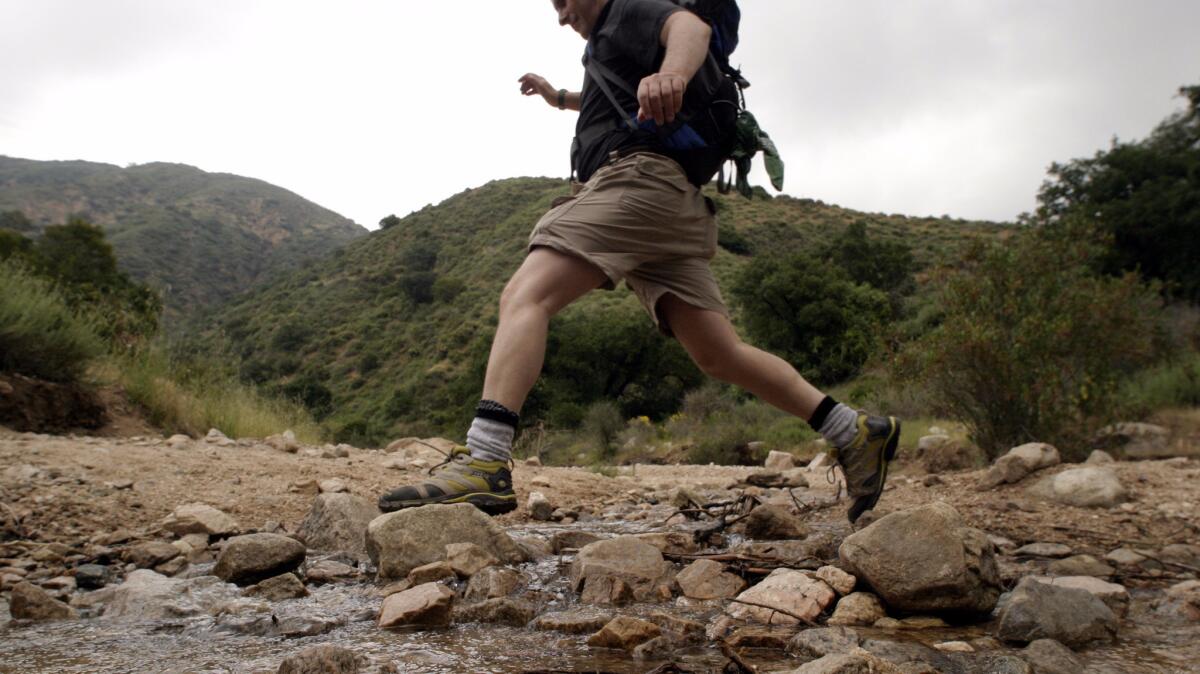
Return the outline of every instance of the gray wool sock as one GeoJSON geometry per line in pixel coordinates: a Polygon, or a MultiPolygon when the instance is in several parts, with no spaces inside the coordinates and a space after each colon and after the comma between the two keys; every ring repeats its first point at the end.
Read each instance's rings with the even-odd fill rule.
{"type": "Polygon", "coordinates": [[[845,404],[839,402],[829,413],[824,422],[818,431],[831,446],[840,449],[851,443],[857,434],[857,426],[858,412],[845,404]]]}
{"type": "Polygon", "coordinates": [[[473,458],[485,461],[511,461],[511,450],[515,429],[510,425],[497,421],[476,416],[467,434],[467,446],[473,458]]]}

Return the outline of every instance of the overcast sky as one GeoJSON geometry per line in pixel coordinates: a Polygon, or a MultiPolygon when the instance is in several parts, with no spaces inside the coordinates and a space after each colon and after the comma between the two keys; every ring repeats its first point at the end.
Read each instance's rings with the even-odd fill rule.
{"type": "MultiPolygon", "coordinates": [[[[532,70],[564,88],[579,89],[583,40],[558,24],[550,0],[458,0],[451,2],[311,2],[299,0],[0,0],[0,154],[37,159],[81,159],[119,164],[169,161],[258,178],[287,188],[372,228],[389,212],[402,215],[493,179],[527,175],[566,176],[574,116],[519,95],[517,77],[532,70]]],[[[856,1],[742,0],[742,45],[733,57],[751,82],[747,104],[775,140],[787,164],[786,192],[865,211],[1005,220],[1031,208],[1049,162],[1092,154],[1116,137],[1138,139],[1184,103],[1174,95],[1180,85],[1200,83],[1200,3],[1195,0],[862,0],[856,1]]]]}

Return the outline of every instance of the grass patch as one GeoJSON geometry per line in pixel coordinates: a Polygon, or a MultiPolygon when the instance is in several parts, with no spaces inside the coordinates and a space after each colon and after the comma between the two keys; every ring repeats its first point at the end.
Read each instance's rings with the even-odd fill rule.
{"type": "Polygon", "coordinates": [[[302,443],[317,444],[323,439],[321,428],[303,407],[291,401],[266,396],[214,366],[192,362],[185,364],[168,356],[161,346],[152,346],[126,356],[112,356],[99,367],[99,375],[122,386],[132,400],[143,408],[149,422],[169,432],[200,436],[213,427],[233,438],[259,438],[291,429],[302,443]]]}

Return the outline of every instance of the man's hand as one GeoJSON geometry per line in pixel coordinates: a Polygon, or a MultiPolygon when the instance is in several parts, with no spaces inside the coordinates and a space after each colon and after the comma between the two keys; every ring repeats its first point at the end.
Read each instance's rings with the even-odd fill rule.
{"type": "Polygon", "coordinates": [[[526,96],[539,95],[545,100],[547,104],[558,107],[558,92],[542,77],[536,74],[528,73],[519,78],[519,82],[521,86],[521,93],[526,96]]]}
{"type": "Polygon", "coordinates": [[[639,84],[637,94],[639,106],[637,117],[638,123],[652,118],[659,126],[673,122],[677,113],[682,108],[687,79],[680,74],[663,71],[643,78],[639,84]]]}

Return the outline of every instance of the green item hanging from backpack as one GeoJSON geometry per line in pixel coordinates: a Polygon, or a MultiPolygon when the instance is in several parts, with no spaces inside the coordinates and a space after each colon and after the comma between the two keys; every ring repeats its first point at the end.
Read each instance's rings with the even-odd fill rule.
{"type": "Polygon", "coordinates": [[[751,198],[753,193],[748,177],[751,169],[753,157],[759,152],[763,152],[764,162],[771,184],[777,192],[782,190],[784,177],[784,163],[775,145],[766,132],[762,130],[753,114],[743,108],[739,113],[736,125],[736,136],[733,149],[729,158],[734,167],[726,181],[723,167],[718,178],[718,191],[723,194],[728,193],[735,185],[738,192],[747,198],[751,198]]]}

